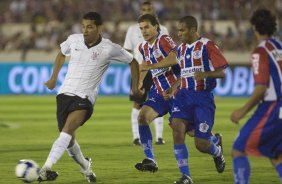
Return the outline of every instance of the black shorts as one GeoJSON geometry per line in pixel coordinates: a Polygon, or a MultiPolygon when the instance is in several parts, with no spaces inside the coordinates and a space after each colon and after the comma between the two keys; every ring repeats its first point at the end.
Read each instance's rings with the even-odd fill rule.
{"type": "Polygon", "coordinates": [[[152,81],[152,76],[150,71],[149,70],[143,81],[143,86],[142,86],[145,90],[145,92],[143,96],[138,98],[139,97],[136,97],[130,94],[129,98],[130,100],[135,102],[139,104],[140,104],[144,103],[147,99],[148,95],[152,85],[153,79],[152,81]]]}
{"type": "Polygon", "coordinates": [[[82,98],[77,96],[69,96],[64,94],[60,94],[56,96],[57,108],[57,116],[58,128],[60,132],[61,132],[66,122],[67,118],[69,114],[70,113],[76,110],[83,110],[83,109],[87,110],[87,112],[84,120],[82,123],[82,125],[90,118],[93,112],[93,106],[91,102],[86,98],[82,98]]]}

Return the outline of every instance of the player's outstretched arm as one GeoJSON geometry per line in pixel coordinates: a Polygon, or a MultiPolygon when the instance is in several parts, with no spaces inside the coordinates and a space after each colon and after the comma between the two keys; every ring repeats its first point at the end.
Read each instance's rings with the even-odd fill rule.
{"type": "Polygon", "coordinates": [[[206,78],[224,78],[225,76],[225,69],[223,68],[219,68],[221,69],[216,69],[215,71],[201,72],[195,72],[194,77],[195,80],[202,80],[206,78]]]}
{"type": "Polygon", "coordinates": [[[159,62],[155,64],[150,64],[142,63],[140,66],[140,71],[147,71],[151,69],[157,69],[169,67],[177,64],[176,53],[173,51],[169,53],[169,55],[159,62]]]}
{"type": "Polygon", "coordinates": [[[245,105],[244,105],[240,108],[234,111],[230,116],[230,120],[234,123],[238,123],[240,119],[241,119],[254,107],[262,100],[267,89],[267,86],[263,85],[256,85],[256,86],[253,93],[249,99],[246,103],[245,105]]]}
{"type": "Polygon", "coordinates": [[[65,61],[65,55],[63,55],[61,51],[57,54],[55,61],[53,71],[51,76],[49,80],[45,82],[45,84],[47,87],[47,88],[51,90],[55,88],[57,81],[58,74],[63,65],[65,61]]]}

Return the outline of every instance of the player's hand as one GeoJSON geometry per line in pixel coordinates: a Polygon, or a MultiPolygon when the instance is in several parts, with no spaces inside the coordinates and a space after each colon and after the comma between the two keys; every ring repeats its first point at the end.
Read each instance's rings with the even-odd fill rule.
{"type": "Polygon", "coordinates": [[[202,80],[206,78],[206,73],[204,72],[195,72],[194,77],[195,80],[202,80]]]}
{"type": "Polygon", "coordinates": [[[230,115],[230,119],[233,123],[238,124],[241,118],[242,119],[245,115],[245,113],[243,109],[241,108],[236,110],[230,115]]]}
{"type": "Polygon", "coordinates": [[[136,97],[138,98],[142,97],[145,93],[145,89],[143,88],[141,89],[131,90],[131,94],[136,97]]]}
{"type": "Polygon", "coordinates": [[[167,90],[163,91],[163,96],[165,100],[169,100],[173,95],[172,92],[172,88],[168,88],[167,90]]]}
{"type": "Polygon", "coordinates": [[[45,86],[49,89],[51,90],[55,88],[56,86],[57,80],[51,78],[50,80],[49,78],[49,80],[45,82],[45,86]]]}

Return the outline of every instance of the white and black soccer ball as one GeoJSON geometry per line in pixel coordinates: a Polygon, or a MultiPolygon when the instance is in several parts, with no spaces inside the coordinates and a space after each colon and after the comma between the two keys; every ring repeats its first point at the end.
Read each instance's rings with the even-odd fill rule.
{"type": "Polygon", "coordinates": [[[37,180],[39,176],[39,166],[35,161],[31,160],[24,159],[19,161],[15,169],[15,171],[16,177],[23,181],[23,182],[28,183],[32,182],[37,180]]]}

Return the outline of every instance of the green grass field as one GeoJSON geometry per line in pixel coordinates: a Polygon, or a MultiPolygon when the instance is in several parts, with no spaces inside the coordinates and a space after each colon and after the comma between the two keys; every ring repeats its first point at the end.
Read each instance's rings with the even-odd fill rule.
{"type": "MultiPolygon", "coordinates": [[[[77,131],[77,139],[85,156],[92,157],[94,164],[94,170],[97,176],[97,184],[172,184],[174,180],[181,177],[174,158],[171,131],[168,125],[167,115],[165,119],[164,136],[167,144],[158,146],[154,145],[155,156],[159,166],[159,171],[155,174],[138,172],[133,165],[144,158],[142,147],[136,147],[132,146],[132,137],[130,121],[131,104],[126,97],[99,97],[95,107],[93,116],[86,124],[77,131]]],[[[57,129],[55,111],[55,96],[0,96],[0,184],[14,184],[21,183],[15,176],[14,169],[19,159],[34,159],[39,165],[43,165],[53,142],[59,135],[57,129]]],[[[196,150],[193,141],[190,137],[185,138],[189,151],[189,162],[191,174],[195,184],[233,184],[232,165],[232,161],[229,153],[234,139],[240,127],[245,122],[245,118],[238,126],[231,124],[229,117],[230,112],[240,106],[247,99],[232,98],[216,98],[217,109],[216,116],[216,121],[213,132],[221,132],[224,137],[223,142],[225,159],[227,163],[225,173],[219,174],[216,172],[212,158],[208,155],[200,153],[196,150]]],[[[60,184],[78,184],[87,183],[79,172],[79,166],[74,163],[66,153],[53,168],[60,174],[57,180],[49,183],[60,184]]],[[[251,174],[250,184],[266,184],[279,183],[277,174],[267,159],[263,158],[251,158],[252,176],[251,174]]],[[[152,124],[152,132],[154,132],[152,124]]]]}

